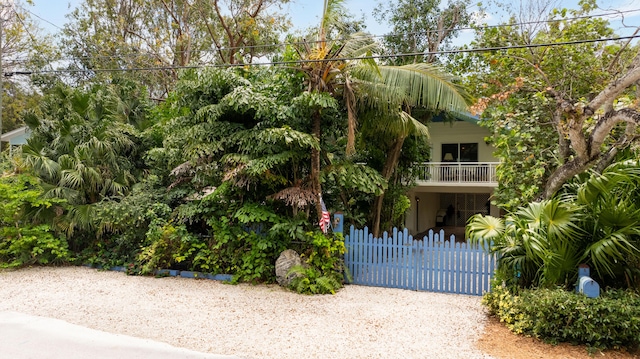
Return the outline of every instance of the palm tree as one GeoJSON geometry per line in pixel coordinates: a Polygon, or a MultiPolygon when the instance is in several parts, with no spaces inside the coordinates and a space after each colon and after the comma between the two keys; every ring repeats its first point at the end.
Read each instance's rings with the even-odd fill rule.
{"type": "MultiPolygon", "coordinates": [[[[64,199],[70,205],[65,215],[58,218],[59,223],[68,234],[72,234],[75,228],[90,229],[92,221],[92,205],[106,198],[124,195],[136,181],[137,176],[141,171],[138,161],[143,152],[138,146],[138,126],[146,126],[149,107],[147,100],[139,101],[125,98],[121,96],[136,96],[135,88],[120,83],[128,89],[113,85],[97,86],[87,91],[59,86],[41,102],[39,115],[35,111],[25,115],[25,123],[32,129],[32,136],[23,148],[25,161],[41,179],[46,197],[64,199]]],[[[141,90],[136,95],[144,96],[145,92],[141,90]]]]}
{"type": "MultiPolygon", "coordinates": [[[[410,115],[410,109],[414,107],[422,107],[434,110],[464,111],[467,107],[467,98],[461,88],[451,82],[451,78],[433,66],[424,64],[413,64],[402,66],[379,66],[370,56],[378,47],[369,34],[355,33],[338,41],[328,41],[328,34],[331,26],[339,25],[341,20],[339,15],[345,13],[343,6],[344,0],[325,0],[322,20],[318,32],[317,40],[312,44],[305,42],[299,51],[302,62],[300,68],[307,77],[307,91],[311,93],[328,93],[341,100],[346,109],[348,120],[346,153],[350,155],[354,153],[355,136],[358,113],[365,110],[373,110],[378,112],[381,123],[392,121],[393,125],[388,127],[390,136],[394,136],[395,144],[383,171],[383,177],[389,178],[394,169],[405,138],[411,131],[426,134],[427,130],[410,115]]],[[[320,173],[320,149],[311,151],[311,178],[312,188],[316,196],[321,198],[320,173]]],[[[311,115],[312,134],[321,139],[321,107],[311,115]]],[[[379,231],[379,212],[374,223],[374,234],[379,231]]],[[[320,220],[322,211],[320,201],[316,201],[316,209],[320,220]]],[[[375,203],[376,211],[380,211],[382,197],[375,203]]]]}
{"type": "Polygon", "coordinates": [[[531,203],[508,215],[503,219],[479,215],[472,217],[467,227],[467,235],[474,242],[491,244],[491,251],[499,255],[499,271],[505,280],[512,281],[518,276],[521,286],[547,286],[562,285],[569,287],[576,277],[578,265],[583,262],[594,269],[592,276],[611,286],[637,286],[640,275],[640,212],[638,187],[640,183],[640,167],[637,162],[612,165],[601,174],[595,173],[581,183],[574,185],[575,190],[548,200],[531,203]]]}
{"type": "Polygon", "coordinates": [[[628,161],[611,165],[600,174],[593,172],[586,181],[578,187],[577,193],[571,197],[581,208],[584,215],[582,227],[586,233],[581,244],[584,249],[583,256],[595,270],[597,276],[610,283],[614,280],[631,287],[640,285],[640,195],[638,191],[640,184],[640,164],[636,161],[628,161]]]}
{"type": "Polygon", "coordinates": [[[510,283],[514,281],[523,286],[548,286],[563,285],[568,287],[575,277],[581,256],[578,240],[584,233],[577,224],[580,219],[579,209],[575,204],[556,199],[532,203],[507,216],[503,219],[489,216],[477,215],[471,219],[467,227],[467,235],[472,242],[490,246],[492,252],[498,255],[498,270],[502,279],[510,283]]]}

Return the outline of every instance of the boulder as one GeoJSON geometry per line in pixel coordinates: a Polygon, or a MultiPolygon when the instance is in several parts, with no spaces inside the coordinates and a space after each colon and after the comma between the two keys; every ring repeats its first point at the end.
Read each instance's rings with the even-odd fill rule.
{"type": "Polygon", "coordinates": [[[275,268],[276,275],[277,281],[281,286],[288,287],[293,279],[297,276],[293,273],[289,273],[292,267],[301,265],[301,259],[299,254],[293,250],[289,249],[282,252],[276,261],[275,268]]]}

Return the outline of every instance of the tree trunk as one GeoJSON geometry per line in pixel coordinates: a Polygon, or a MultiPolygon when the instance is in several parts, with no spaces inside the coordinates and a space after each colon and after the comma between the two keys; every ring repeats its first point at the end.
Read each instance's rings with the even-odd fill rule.
{"type": "MultiPolygon", "coordinates": [[[[316,198],[316,209],[319,222],[322,219],[322,207],[320,199],[322,194],[320,180],[320,150],[318,149],[312,148],[311,153],[311,179],[312,189],[316,198]]],[[[320,142],[321,130],[321,120],[320,113],[316,112],[313,116],[312,121],[312,133],[320,142]]]]}
{"type": "Polygon", "coordinates": [[[555,97],[557,102],[557,109],[554,115],[554,123],[561,137],[566,132],[574,155],[573,159],[563,164],[554,171],[546,182],[544,190],[537,199],[550,199],[568,181],[576,175],[587,170],[597,163],[601,162],[603,167],[607,162],[612,161],[616,151],[615,147],[622,148],[636,139],[635,132],[636,128],[640,123],[640,112],[633,108],[629,107],[618,110],[613,109],[610,105],[616,98],[631,86],[640,80],[640,51],[630,65],[628,72],[612,81],[585,106],[579,107],[550,87],[546,90],[555,97]],[[612,151],[603,154],[601,150],[603,145],[609,139],[616,125],[624,122],[628,123],[625,133],[612,147],[612,151]],[[597,111],[604,108],[605,114],[597,117],[595,123],[589,126],[593,129],[589,133],[585,129],[585,124],[589,118],[593,118],[597,111]],[[566,123],[565,127],[560,129],[560,120],[563,116],[566,123]]]}
{"type": "Polygon", "coordinates": [[[546,182],[544,191],[537,200],[549,199],[568,181],[576,175],[583,172],[591,166],[596,161],[585,162],[578,158],[565,163],[554,171],[546,182]]]}
{"type": "Polygon", "coordinates": [[[618,148],[623,148],[636,138],[635,133],[636,128],[640,123],[640,112],[633,109],[627,108],[619,110],[611,110],[597,120],[591,133],[587,137],[582,130],[587,115],[577,115],[570,121],[577,124],[568,128],[570,141],[575,153],[575,158],[563,164],[554,171],[546,182],[544,191],[538,199],[549,199],[568,181],[574,176],[587,170],[597,163],[602,163],[597,170],[602,171],[607,164],[612,162],[618,148]],[[608,152],[602,153],[601,149],[603,144],[617,124],[625,121],[627,125],[625,133],[620,139],[608,152]]]}
{"type": "MultiPolygon", "coordinates": [[[[399,159],[405,138],[405,136],[399,136],[393,144],[391,149],[387,156],[386,160],[381,173],[384,179],[388,182],[396,167],[399,159]]],[[[375,238],[380,235],[380,220],[383,202],[385,193],[384,192],[374,200],[373,209],[373,219],[372,232],[375,238]]]]}

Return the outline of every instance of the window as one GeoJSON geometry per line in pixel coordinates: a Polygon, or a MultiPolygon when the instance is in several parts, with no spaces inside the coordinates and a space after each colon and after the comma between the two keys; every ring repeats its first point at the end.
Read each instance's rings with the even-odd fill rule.
{"type": "Polygon", "coordinates": [[[478,143],[456,143],[454,144],[442,144],[442,162],[478,162],[478,143]]]}

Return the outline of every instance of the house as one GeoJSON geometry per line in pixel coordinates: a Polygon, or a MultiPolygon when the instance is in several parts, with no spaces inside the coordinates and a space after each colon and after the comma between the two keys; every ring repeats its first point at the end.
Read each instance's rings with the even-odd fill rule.
{"type": "Polygon", "coordinates": [[[467,220],[476,213],[488,214],[499,217],[499,209],[490,203],[490,198],[497,185],[496,170],[499,160],[493,156],[494,148],[485,142],[485,138],[491,135],[487,129],[479,126],[476,119],[466,116],[459,116],[463,118],[453,122],[435,121],[430,124],[431,161],[420,165],[417,185],[407,193],[412,203],[405,220],[406,227],[415,235],[424,233],[431,229],[437,230],[444,228],[447,235],[453,234],[462,239],[467,220]]]}
{"type": "Polygon", "coordinates": [[[8,143],[10,155],[14,148],[26,144],[30,136],[30,129],[26,126],[5,133],[0,136],[0,141],[4,143],[8,143]]]}

